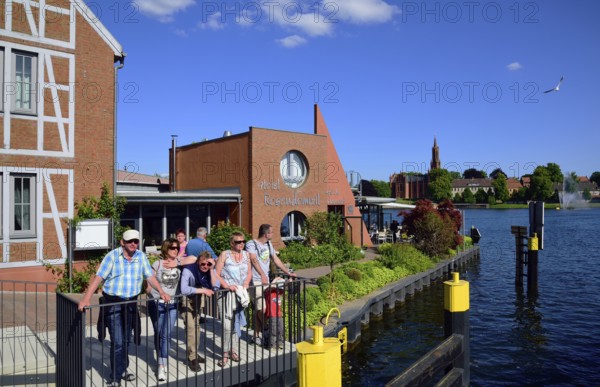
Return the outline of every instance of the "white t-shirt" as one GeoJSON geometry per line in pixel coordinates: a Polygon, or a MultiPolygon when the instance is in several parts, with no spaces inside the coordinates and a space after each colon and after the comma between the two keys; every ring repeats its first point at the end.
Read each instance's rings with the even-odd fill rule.
{"type": "MultiPolygon", "coordinates": [[[[269,276],[270,268],[270,260],[271,256],[275,256],[275,251],[272,244],[268,241],[266,244],[262,244],[256,240],[250,240],[246,245],[246,251],[255,254],[261,268],[267,277],[269,276]]],[[[253,281],[261,282],[261,277],[257,271],[256,271],[253,266],[252,271],[253,281]]]]}

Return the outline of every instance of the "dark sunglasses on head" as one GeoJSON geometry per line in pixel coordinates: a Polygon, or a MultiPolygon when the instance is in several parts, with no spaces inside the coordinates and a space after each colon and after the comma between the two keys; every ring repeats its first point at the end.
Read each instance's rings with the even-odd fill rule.
{"type": "Polygon", "coordinates": [[[132,239],[130,240],[124,242],[126,243],[132,243],[139,244],[139,239],[132,239]]]}
{"type": "Polygon", "coordinates": [[[206,266],[211,267],[212,265],[212,263],[210,262],[204,262],[199,264],[201,265],[199,266],[204,267],[208,267],[206,266]]]}
{"type": "Polygon", "coordinates": [[[233,241],[233,243],[237,245],[238,244],[242,244],[246,242],[245,240],[236,240],[238,241],[233,241]]]}
{"type": "Polygon", "coordinates": [[[169,246],[169,248],[167,249],[172,250],[177,250],[180,248],[177,246],[169,246]]]}

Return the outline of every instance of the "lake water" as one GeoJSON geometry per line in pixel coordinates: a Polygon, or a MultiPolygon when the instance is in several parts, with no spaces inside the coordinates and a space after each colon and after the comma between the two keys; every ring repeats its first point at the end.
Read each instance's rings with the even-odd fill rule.
{"type": "MultiPolygon", "coordinates": [[[[475,225],[482,233],[480,261],[469,264],[460,278],[470,281],[471,367],[471,386],[558,385],[600,386],[600,236],[600,209],[579,209],[568,211],[547,210],[545,214],[544,250],[539,252],[539,291],[537,296],[529,296],[525,290],[523,294],[515,289],[515,238],[510,232],[510,225],[528,226],[528,210],[466,210],[466,226],[475,225]]],[[[383,385],[443,340],[443,285],[438,282],[417,295],[378,322],[372,322],[369,330],[364,330],[360,344],[343,358],[343,384],[355,386],[378,386],[383,385]]]]}

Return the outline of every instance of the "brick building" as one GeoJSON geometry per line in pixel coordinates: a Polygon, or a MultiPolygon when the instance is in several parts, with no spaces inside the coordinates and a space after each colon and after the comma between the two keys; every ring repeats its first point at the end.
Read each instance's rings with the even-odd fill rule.
{"type": "Polygon", "coordinates": [[[171,177],[175,185],[177,194],[211,191],[215,193],[213,200],[218,199],[217,191],[239,193],[241,200],[237,202],[225,203],[227,212],[220,215],[233,223],[238,224],[256,236],[261,223],[271,224],[277,233],[273,244],[279,248],[289,241],[301,238],[306,217],[317,211],[336,211],[345,218],[345,232],[349,240],[356,245],[370,241],[367,231],[362,223],[360,211],[355,205],[355,200],[327,127],[317,105],[314,105],[314,133],[301,133],[252,127],[246,132],[175,148],[175,158],[170,154],[171,177]]]}
{"type": "MultiPolygon", "coordinates": [[[[429,173],[395,173],[390,176],[390,183],[392,195],[394,198],[407,199],[422,199],[426,197],[427,193],[427,189],[429,182],[429,173]]],[[[430,162],[430,170],[441,168],[441,164],[439,147],[437,144],[437,140],[434,136],[434,143],[432,147],[432,158],[430,162]]]]}
{"type": "Polygon", "coordinates": [[[115,88],[117,68],[114,63],[124,61],[123,49],[84,3],[76,0],[47,0],[43,2],[21,1],[0,1],[0,77],[3,87],[3,99],[0,103],[0,244],[0,279],[52,280],[42,262],[63,263],[67,255],[66,219],[74,217],[74,204],[85,196],[99,196],[102,184],[114,182],[115,88]]]}

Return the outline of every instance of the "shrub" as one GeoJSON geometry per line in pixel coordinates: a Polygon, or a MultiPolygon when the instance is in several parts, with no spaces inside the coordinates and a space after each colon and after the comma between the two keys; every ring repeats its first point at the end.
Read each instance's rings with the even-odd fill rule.
{"type": "Polygon", "coordinates": [[[251,239],[251,235],[245,230],[241,226],[234,225],[229,222],[219,222],[217,225],[212,227],[210,232],[207,237],[207,241],[214,251],[217,256],[223,251],[230,249],[230,237],[233,232],[240,232],[244,234],[246,240],[251,239]]]}
{"type": "Polygon", "coordinates": [[[83,293],[87,288],[93,275],[95,274],[103,256],[100,256],[89,259],[86,265],[82,271],[79,271],[74,268],[70,276],[69,274],[70,266],[66,263],[63,268],[49,264],[45,264],[46,270],[51,272],[57,279],[57,285],[56,292],[63,293],[68,293],[71,291],[74,293],[83,293]],[[72,288],[70,290],[70,283],[72,288]]]}
{"type": "Polygon", "coordinates": [[[397,244],[385,254],[378,257],[377,260],[379,262],[385,267],[392,270],[396,270],[396,268],[404,268],[409,274],[413,274],[427,270],[433,266],[433,261],[428,257],[411,245],[403,244],[397,244]]]}
{"type": "Polygon", "coordinates": [[[299,269],[318,266],[320,264],[315,253],[314,249],[311,248],[301,243],[297,242],[290,242],[284,249],[280,250],[279,258],[284,262],[288,262],[294,266],[294,268],[299,269]]]}
{"type": "Polygon", "coordinates": [[[358,269],[354,268],[346,268],[345,274],[352,280],[360,282],[362,277],[362,274],[358,269]]]}
{"type": "Polygon", "coordinates": [[[415,243],[416,247],[430,257],[439,257],[447,253],[448,249],[454,246],[454,236],[453,227],[449,219],[441,217],[434,213],[429,213],[415,223],[415,243]]]}

